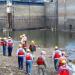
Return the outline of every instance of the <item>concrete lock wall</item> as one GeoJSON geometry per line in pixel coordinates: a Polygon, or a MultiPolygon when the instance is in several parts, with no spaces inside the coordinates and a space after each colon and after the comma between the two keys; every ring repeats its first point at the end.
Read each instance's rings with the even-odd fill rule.
{"type": "MultiPolygon", "coordinates": [[[[50,28],[55,28],[57,23],[56,16],[57,18],[57,11],[56,2],[55,4],[56,0],[52,1],[54,2],[45,3],[45,5],[29,5],[31,6],[27,5],[13,5],[12,12],[13,17],[12,15],[13,27],[15,29],[21,29],[30,28],[34,28],[48,26],[50,28]]],[[[67,29],[71,28],[68,26],[72,25],[72,28],[75,29],[75,0],[58,0],[58,27],[60,30],[63,29],[67,29]]],[[[0,28],[7,27],[8,27],[8,22],[6,10],[6,5],[0,4],[0,28]]]]}
{"type": "Polygon", "coordinates": [[[71,27],[69,27],[71,23],[73,29],[75,29],[75,0],[59,0],[58,7],[58,11],[59,21],[59,25],[62,30],[62,28],[65,29],[69,29],[71,27]]]}
{"type": "MultiPolygon", "coordinates": [[[[44,6],[42,5],[38,6],[40,5],[13,5],[12,8],[12,27],[15,29],[20,29],[33,28],[37,28],[45,26],[44,25],[44,14],[45,16],[44,11],[44,6]]],[[[6,5],[0,5],[0,28],[7,27],[8,28],[9,27],[8,23],[8,19],[6,11],[6,5]]]]}
{"type": "Polygon", "coordinates": [[[0,28],[1,30],[4,26],[5,28],[6,20],[6,16],[5,12],[6,14],[5,5],[0,5],[0,28]]]}
{"type": "Polygon", "coordinates": [[[52,28],[53,28],[57,27],[55,26],[57,23],[57,19],[56,21],[57,18],[56,18],[58,14],[58,29],[60,30],[63,29],[61,30],[67,29],[67,31],[70,27],[70,25],[72,25],[72,29],[75,29],[75,0],[58,0],[58,8],[56,4],[57,2],[56,3],[57,0],[52,1],[54,2],[46,3],[46,11],[47,21],[47,25],[52,28]],[[58,13],[57,15],[57,11],[58,9],[58,13]]]}
{"type": "Polygon", "coordinates": [[[47,3],[49,2],[45,3],[45,9],[46,13],[45,11],[46,19],[46,23],[49,28],[56,28],[57,20],[57,13],[56,0],[52,1],[54,2],[51,2],[47,3]]]}
{"type": "Polygon", "coordinates": [[[17,29],[31,28],[34,28],[43,27],[44,23],[44,6],[33,5],[27,6],[29,5],[21,5],[23,6],[19,5],[15,5],[14,8],[14,28],[17,29]]]}

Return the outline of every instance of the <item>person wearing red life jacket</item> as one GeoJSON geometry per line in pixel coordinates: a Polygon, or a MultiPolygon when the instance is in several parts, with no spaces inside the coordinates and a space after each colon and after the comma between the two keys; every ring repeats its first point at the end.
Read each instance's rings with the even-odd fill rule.
{"type": "Polygon", "coordinates": [[[40,75],[41,72],[43,74],[41,75],[45,75],[45,70],[47,66],[46,57],[45,58],[46,52],[45,51],[41,51],[40,57],[39,55],[36,62],[38,66],[38,71],[39,75],[40,75]]]}
{"type": "Polygon", "coordinates": [[[66,61],[64,59],[62,62],[62,67],[61,65],[58,71],[58,75],[72,75],[72,69],[68,66],[66,61]]]}
{"type": "Polygon", "coordinates": [[[3,56],[6,56],[6,50],[7,42],[7,38],[5,36],[2,41],[3,52],[3,56]]]}
{"type": "Polygon", "coordinates": [[[3,44],[2,40],[3,40],[0,36],[0,46],[4,45],[3,44]]]}
{"type": "Polygon", "coordinates": [[[59,59],[59,63],[58,67],[59,67],[63,65],[62,62],[62,61],[66,61],[67,63],[67,59],[65,54],[66,53],[62,51],[61,57],[59,59]]]}
{"type": "Polygon", "coordinates": [[[26,50],[27,52],[25,57],[26,61],[26,73],[29,75],[33,74],[32,73],[32,67],[33,61],[33,57],[29,49],[26,50]]]}
{"type": "Polygon", "coordinates": [[[30,51],[31,49],[32,55],[36,50],[35,42],[32,40],[30,45],[29,47],[30,51]]]}
{"type": "Polygon", "coordinates": [[[57,48],[59,47],[55,46],[55,51],[53,53],[52,60],[54,61],[54,65],[56,72],[58,69],[59,59],[61,56],[61,51],[57,48]]]}
{"type": "Polygon", "coordinates": [[[13,41],[11,37],[8,37],[7,43],[8,51],[8,56],[11,56],[12,54],[13,45],[13,41]]]}
{"type": "Polygon", "coordinates": [[[24,48],[23,50],[21,43],[20,45],[19,43],[19,47],[16,54],[18,57],[18,65],[19,69],[23,69],[23,65],[25,54],[24,48]]]}

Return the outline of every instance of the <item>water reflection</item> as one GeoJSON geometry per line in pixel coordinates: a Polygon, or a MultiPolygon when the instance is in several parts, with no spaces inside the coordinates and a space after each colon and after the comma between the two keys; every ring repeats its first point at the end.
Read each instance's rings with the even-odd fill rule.
{"type": "Polygon", "coordinates": [[[10,36],[14,38],[14,40],[19,41],[20,40],[19,36],[24,33],[27,35],[29,42],[32,40],[35,40],[36,44],[40,46],[40,47],[51,48],[49,47],[54,47],[56,45],[60,47],[62,47],[66,48],[67,45],[68,47],[68,45],[73,43],[74,41],[75,43],[75,34],[71,32],[52,32],[49,30],[28,30],[24,31],[12,31],[14,32],[10,31],[2,32],[1,30],[0,35],[0,36],[5,37],[6,35],[6,37],[10,36]]]}

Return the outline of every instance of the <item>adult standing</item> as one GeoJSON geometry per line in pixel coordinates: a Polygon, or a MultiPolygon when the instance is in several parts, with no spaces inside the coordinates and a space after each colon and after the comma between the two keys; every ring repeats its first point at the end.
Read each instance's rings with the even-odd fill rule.
{"type": "Polygon", "coordinates": [[[13,46],[13,41],[11,37],[8,37],[7,43],[8,51],[8,56],[12,56],[12,52],[13,46]]]}
{"type": "Polygon", "coordinates": [[[26,73],[29,75],[31,75],[32,71],[32,69],[33,57],[29,49],[27,49],[26,60],[26,73]]]}
{"type": "Polygon", "coordinates": [[[46,52],[44,51],[42,51],[36,62],[37,62],[38,67],[38,71],[39,75],[42,73],[42,75],[45,75],[45,70],[47,66],[46,56],[45,58],[46,52]]]}
{"type": "Polygon", "coordinates": [[[19,47],[16,54],[18,57],[18,65],[19,69],[23,69],[23,65],[25,53],[24,49],[23,49],[21,44],[19,44],[19,47]]]}
{"type": "Polygon", "coordinates": [[[64,50],[63,50],[61,54],[61,57],[59,59],[59,63],[58,67],[62,66],[62,64],[63,66],[62,61],[66,61],[67,63],[67,59],[65,54],[66,54],[64,50]]]}
{"type": "Polygon", "coordinates": [[[29,48],[32,53],[33,54],[36,50],[35,42],[32,40],[30,45],[29,48]]]}
{"type": "Polygon", "coordinates": [[[59,58],[61,57],[61,51],[57,48],[59,47],[55,46],[55,51],[53,53],[52,59],[54,62],[54,66],[56,71],[58,71],[59,58]]]}
{"type": "Polygon", "coordinates": [[[5,36],[2,40],[2,44],[3,50],[3,56],[6,56],[6,50],[7,42],[7,38],[5,36]]]}

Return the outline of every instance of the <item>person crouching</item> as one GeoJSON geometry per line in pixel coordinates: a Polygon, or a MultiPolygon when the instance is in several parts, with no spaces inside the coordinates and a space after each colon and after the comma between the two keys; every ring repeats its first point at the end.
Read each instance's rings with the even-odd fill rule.
{"type": "Polygon", "coordinates": [[[23,63],[25,54],[25,50],[23,49],[21,44],[20,44],[16,54],[18,57],[18,65],[19,69],[23,70],[21,69],[23,69],[23,63]]]}

